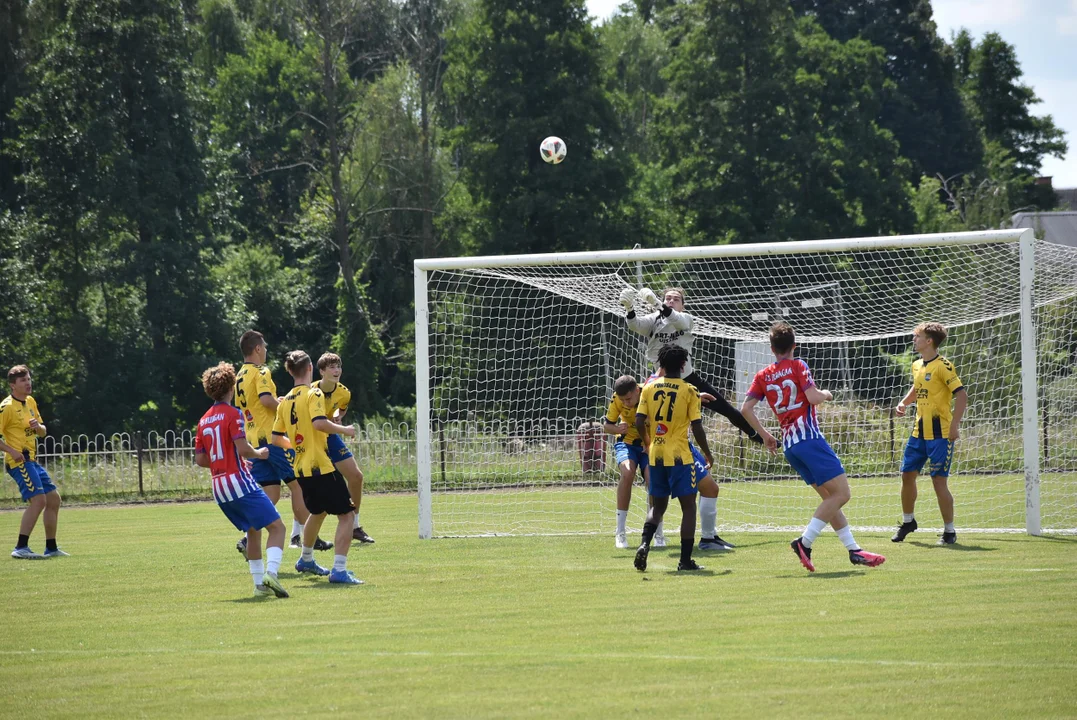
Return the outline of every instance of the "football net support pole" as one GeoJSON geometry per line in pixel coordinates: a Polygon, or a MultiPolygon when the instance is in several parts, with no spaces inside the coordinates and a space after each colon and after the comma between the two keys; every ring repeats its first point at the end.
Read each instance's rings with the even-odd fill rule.
{"type": "MultiPolygon", "coordinates": [[[[943,353],[953,360],[971,395],[954,464],[959,524],[965,531],[1077,532],[1077,376],[1077,250],[1036,240],[1031,229],[982,232],[660,249],[415,260],[416,436],[420,536],[592,533],[611,528],[617,471],[607,448],[604,472],[580,467],[580,457],[595,450],[575,433],[582,420],[597,420],[607,404],[612,376],[627,372],[644,374],[640,337],[627,330],[617,296],[624,287],[686,286],[688,310],[696,316],[694,361],[720,390],[743,385],[755,357],[745,349],[766,343],[770,321],[789,319],[819,383],[843,393],[820,411],[821,425],[855,481],[849,519],[859,529],[887,529],[899,518],[897,467],[911,418],[895,434],[891,406],[908,389],[909,335],[917,321],[939,320],[952,331],[943,353]],[[1050,415],[1051,456],[1041,478],[1040,404],[1050,415]],[[446,468],[435,482],[431,469],[435,451],[446,468]]],[[[722,418],[705,416],[720,482],[719,531],[798,528],[814,496],[804,492],[782,459],[760,458],[722,418]]],[[[644,491],[635,490],[629,522],[640,525],[644,491]]],[[[917,507],[927,517],[937,512],[927,492],[917,507]]]]}

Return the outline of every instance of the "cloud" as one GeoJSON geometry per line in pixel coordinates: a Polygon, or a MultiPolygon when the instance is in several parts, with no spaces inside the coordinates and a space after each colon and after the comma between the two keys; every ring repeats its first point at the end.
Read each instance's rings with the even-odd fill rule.
{"type": "Polygon", "coordinates": [[[1038,2],[1027,0],[1023,2],[1019,0],[933,0],[932,5],[934,19],[938,27],[940,36],[947,40],[952,33],[963,27],[973,30],[982,30],[986,31],[1017,23],[1024,19],[1038,2]]]}
{"type": "Polygon", "coordinates": [[[1062,35],[1073,36],[1077,36],[1077,0],[1070,0],[1068,14],[1061,15],[1056,21],[1056,27],[1058,32],[1062,35]]]}

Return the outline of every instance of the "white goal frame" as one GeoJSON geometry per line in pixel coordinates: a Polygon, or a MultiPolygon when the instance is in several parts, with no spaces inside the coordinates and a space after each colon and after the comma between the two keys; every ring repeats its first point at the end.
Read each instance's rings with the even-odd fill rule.
{"type": "Polygon", "coordinates": [[[425,539],[433,537],[432,476],[432,424],[430,386],[430,358],[428,276],[431,271],[530,266],[548,266],[605,263],[620,264],[638,261],[687,260],[769,255],[773,256],[823,252],[862,251],[952,245],[1018,242],[1020,263],[1019,270],[1023,455],[1026,506],[1025,529],[1030,536],[1041,534],[1039,416],[1036,333],[1034,321],[1035,237],[1033,229],[1007,229],[989,231],[789,242],[607,251],[420,259],[414,260],[414,289],[416,380],[416,449],[418,484],[419,537],[425,539]]]}

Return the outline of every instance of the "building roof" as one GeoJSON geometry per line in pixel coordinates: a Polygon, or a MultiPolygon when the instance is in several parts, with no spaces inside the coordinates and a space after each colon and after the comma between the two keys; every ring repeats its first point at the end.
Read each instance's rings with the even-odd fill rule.
{"type": "Polygon", "coordinates": [[[1013,215],[1011,220],[1013,228],[1032,228],[1047,241],[1072,247],[1077,247],[1077,211],[1056,211],[1052,212],[1021,212],[1013,215]]]}

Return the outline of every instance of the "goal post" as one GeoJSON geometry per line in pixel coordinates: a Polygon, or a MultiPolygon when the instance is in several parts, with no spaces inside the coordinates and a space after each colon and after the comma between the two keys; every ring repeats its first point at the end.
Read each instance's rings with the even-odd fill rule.
{"type": "MultiPolygon", "coordinates": [[[[618,296],[625,287],[685,287],[687,311],[695,316],[693,363],[738,406],[745,378],[772,321],[787,318],[796,329],[799,347],[821,386],[835,390],[835,400],[820,410],[821,426],[849,470],[854,495],[847,514],[856,528],[888,528],[900,518],[899,461],[912,419],[895,417],[892,408],[910,385],[910,331],[919,321],[939,320],[952,332],[941,352],[954,362],[971,398],[952,470],[959,527],[989,531],[1068,532],[1077,528],[1077,380],[1077,250],[1036,240],[1031,229],[738,245],[430,259],[415,260],[417,459],[420,537],[612,532],[618,478],[612,454],[613,437],[595,431],[619,374],[647,377],[639,337],[627,329],[618,296]]],[[[788,529],[800,524],[813,503],[782,459],[765,457],[722,418],[704,413],[722,492],[719,501],[719,529],[788,529]]],[[[916,508],[922,525],[939,512],[927,487],[916,508]]],[[[629,525],[642,526],[644,489],[635,488],[629,525]]]]}

